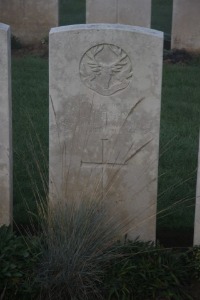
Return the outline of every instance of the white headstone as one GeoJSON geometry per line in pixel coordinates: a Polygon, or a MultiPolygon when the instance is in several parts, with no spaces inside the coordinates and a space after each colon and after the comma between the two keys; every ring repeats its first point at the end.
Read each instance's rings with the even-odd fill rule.
{"type": "Polygon", "coordinates": [[[194,245],[200,245],[200,134],[199,136],[199,151],[198,162],[197,179],[196,199],[195,213],[195,217],[194,234],[194,245]]]}
{"type": "Polygon", "coordinates": [[[172,40],[171,49],[185,49],[189,51],[200,51],[200,16],[199,18],[200,12],[200,0],[173,0],[173,11],[172,34],[172,40]]]}
{"type": "Polygon", "coordinates": [[[12,149],[11,140],[12,136],[11,131],[11,127],[12,122],[11,115],[11,73],[10,46],[10,27],[4,24],[0,23],[0,225],[4,224],[9,225],[12,221],[12,149]]]}
{"type": "Polygon", "coordinates": [[[157,181],[159,134],[161,91],[162,67],[163,33],[157,31],[124,25],[93,24],[68,26],[52,29],[50,33],[50,164],[50,196],[53,203],[59,198],[77,202],[84,198],[97,198],[101,197],[111,215],[120,214],[122,224],[131,219],[129,237],[134,238],[138,236],[145,240],[155,240],[157,191],[157,181]]]}
{"type": "Polygon", "coordinates": [[[11,27],[12,34],[19,39],[22,44],[27,45],[37,43],[41,43],[42,40],[48,37],[49,32],[52,27],[58,26],[59,18],[58,9],[59,11],[59,0],[0,0],[0,21],[10,25],[11,27]]]}
{"type": "Polygon", "coordinates": [[[86,0],[86,23],[116,23],[146,27],[151,27],[151,0],[117,0],[119,1],[113,0],[86,0]]]}

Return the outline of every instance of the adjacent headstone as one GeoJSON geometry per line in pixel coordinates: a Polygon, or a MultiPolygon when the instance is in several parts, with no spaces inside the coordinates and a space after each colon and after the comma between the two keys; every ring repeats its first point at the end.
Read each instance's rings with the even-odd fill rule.
{"type": "Polygon", "coordinates": [[[12,34],[18,38],[22,44],[29,44],[40,43],[44,39],[48,37],[49,32],[52,27],[58,26],[58,16],[59,0],[0,0],[0,21],[11,25],[12,34]]]}
{"type": "Polygon", "coordinates": [[[86,23],[116,23],[146,27],[151,27],[151,0],[86,0],[86,23]]]}
{"type": "Polygon", "coordinates": [[[189,51],[200,51],[200,19],[199,15],[200,9],[200,0],[173,0],[173,9],[172,40],[171,49],[185,49],[189,51]]]}
{"type": "Polygon", "coordinates": [[[199,136],[199,151],[198,162],[197,179],[196,199],[195,213],[195,217],[194,234],[194,245],[200,245],[200,134],[199,136]]]}
{"type": "Polygon", "coordinates": [[[157,180],[160,112],[161,92],[162,66],[163,34],[153,30],[124,25],[93,24],[68,26],[52,29],[50,33],[50,164],[50,199],[52,203],[64,198],[77,203],[83,199],[102,199],[111,215],[119,214],[121,224],[125,224],[129,220],[129,238],[135,238],[139,236],[145,240],[155,240],[157,191],[157,180]]]}
{"type": "Polygon", "coordinates": [[[11,117],[11,85],[10,46],[10,27],[4,24],[0,23],[0,226],[4,224],[8,225],[12,223],[12,153],[11,136],[12,138],[11,129],[12,120],[11,117]]]}

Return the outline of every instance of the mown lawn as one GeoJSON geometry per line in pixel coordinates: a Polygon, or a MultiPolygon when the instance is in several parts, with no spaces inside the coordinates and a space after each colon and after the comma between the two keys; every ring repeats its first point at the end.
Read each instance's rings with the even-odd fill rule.
{"type": "Polygon", "coordinates": [[[175,213],[169,217],[160,219],[159,224],[165,227],[174,228],[185,228],[193,226],[194,201],[196,184],[196,173],[198,145],[198,137],[200,110],[200,89],[198,83],[200,76],[200,60],[195,60],[188,65],[172,65],[164,64],[162,99],[161,127],[160,146],[159,183],[159,208],[162,209],[171,205],[183,199],[184,203],[176,204],[172,209],[175,213]]]}
{"type": "Polygon", "coordinates": [[[17,224],[25,224],[29,222],[29,216],[27,213],[27,209],[36,212],[35,197],[33,193],[35,180],[40,189],[41,190],[40,179],[36,171],[34,155],[37,159],[39,161],[42,169],[46,160],[48,162],[48,60],[37,57],[28,56],[21,58],[13,58],[12,62],[13,92],[13,135],[14,157],[14,217],[17,224]],[[33,174],[29,177],[29,171],[33,174]]]}
{"type": "MultiPolygon", "coordinates": [[[[199,120],[200,112],[200,88],[199,84],[200,72],[200,60],[194,59],[188,64],[164,64],[163,77],[160,150],[158,211],[171,207],[158,216],[158,230],[165,228],[184,231],[193,227],[194,205],[195,194],[199,120]]],[[[17,224],[26,224],[30,221],[27,212],[27,203],[30,211],[36,211],[34,189],[35,180],[42,190],[41,182],[34,167],[33,153],[35,155],[46,175],[45,163],[48,159],[48,59],[30,56],[13,57],[12,67],[13,85],[13,125],[14,147],[14,217],[17,224]],[[29,171],[31,171],[34,182],[30,180],[29,171]]],[[[62,0],[60,19],[60,24],[84,23],[85,17],[85,4],[82,0],[76,1],[72,0],[66,1],[62,0]]],[[[170,24],[171,0],[153,0],[152,24],[156,24],[154,28],[163,29],[170,33],[170,24]]]]}

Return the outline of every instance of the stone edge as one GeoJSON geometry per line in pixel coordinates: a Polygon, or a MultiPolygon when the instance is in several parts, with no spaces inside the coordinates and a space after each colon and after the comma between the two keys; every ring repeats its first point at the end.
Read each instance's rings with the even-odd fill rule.
{"type": "Polygon", "coordinates": [[[199,208],[200,202],[200,129],[199,132],[199,146],[198,150],[197,173],[196,193],[195,210],[194,227],[194,237],[193,244],[195,245],[199,245],[200,243],[200,236],[199,229],[200,223],[199,219],[200,215],[199,216],[200,210],[200,206],[199,208]]]}
{"type": "Polygon", "coordinates": [[[8,31],[10,28],[10,26],[6,24],[2,23],[0,23],[0,30],[3,31],[8,31]]]}
{"type": "Polygon", "coordinates": [[[150,35],[160,38],[162,38],[164,37],[164,33],[160,31],[152,29],[136,26],[127,25],[117,24],[111,24],[100,23],[96,24],[87,24],[73,25],[63,26],[52,28],[51,27],[50,34],[64,32],[82,30],[112,30],[127,31],[135,33],[139,33],[143,34],[150,35]]]}

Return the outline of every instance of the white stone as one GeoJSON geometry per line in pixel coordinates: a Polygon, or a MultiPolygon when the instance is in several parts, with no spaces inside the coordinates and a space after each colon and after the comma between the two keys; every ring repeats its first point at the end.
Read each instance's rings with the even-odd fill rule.
{"type": "Polygon", "coordinates": [[[49,32],[52,27],[58,26],[58,19],[59,15],[58,12],[59,4],[59,0],[0,0],[0,21],[4,23],[9,24],[11,27],[12,34],[19,38],[20,42],[25,45],[37,43],[41,43],[42,40],[48,37],[49,32]]]}
{"type": "Polygon", "coordinates": [[[86,0],[86,23],[116,23],[146,27],[150,28],[151,24],[151,0],[92,0],[86,0]]]}
{"type": "Polygon", "coordinates": [[[121,224],[125,224],[127,220],[131,221],[128,228],[130,238],[140,237],[145,240],[154,240],[156,223],[157,182],[160,113],[162,66],[163,34],[159,31],[124,25],[92,24],[94,25],[78,25],[61,27],[52,29],[50,33],[50,155],[50,197],[52,203],[60,199],[70,199],[70,201],[78,202],[85,198],[95,198],[104,200],[111,215],[119,214],[121,224]]]}
{"type": "Polygon", "coordinates": [[[8,225],[12,223],[12,147],[11,140],[12,136],[11,131],[12,124],[11,111],[11,73],[10,46],[10,27],[4,24],[0,23],[0,226],[4,224],[8,225]]]}
{"type": "Polygon", "coordinates": [[[200,245],[200,134],[199,136],[199,149],[198,162],[197,177],[197,181],[196,198],[195,213],[195,217],[194,234],[194,245],[200,245]]]}
{"type": "Polygon", "coordinates": [[[189,51],[200,51],[200,0],[173,0],[173,11],[172,34],[172,40],[171,49],[185,49],[189,51]]]}

